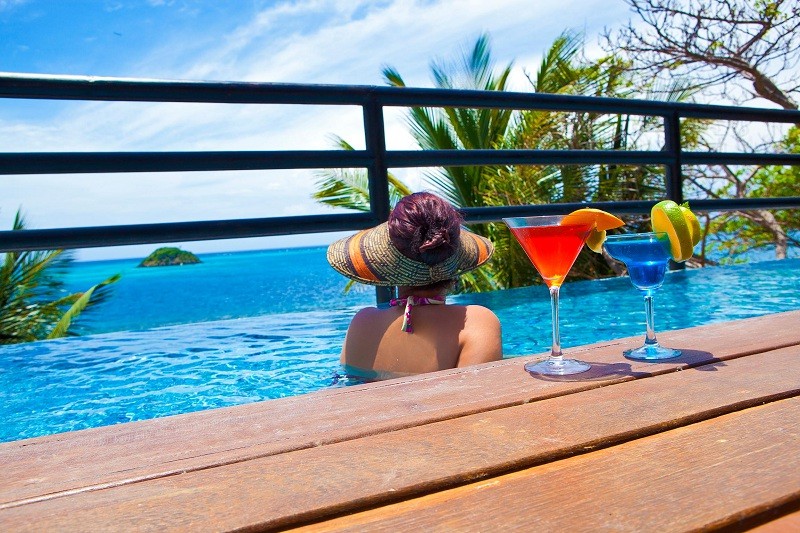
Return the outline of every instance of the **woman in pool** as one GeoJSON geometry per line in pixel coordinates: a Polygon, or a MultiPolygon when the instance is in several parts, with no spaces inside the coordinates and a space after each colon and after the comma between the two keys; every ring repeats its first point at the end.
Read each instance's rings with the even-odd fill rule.
{"type": "Polygon", "coordinates": [[[343,345],[340,362],[348,368],[372,377],[386,377],[427,372],[499,360],[502,356],[501,330],[499,321],[492,311],[479,305],[445,305],[446,296],[455,286],[460,275],[478,267],[487,261],[494,250],[490,241],[461,227],[462,218],[454,207],[434,194],[422,192],[404,197],[391,212],[388,222],[333,243],[328,250],[328,261],[340,273],[362,283],[380,286],[397,286],[398,293],[387,308],[368,307],[358,312],[351,321],[343,345]]]}

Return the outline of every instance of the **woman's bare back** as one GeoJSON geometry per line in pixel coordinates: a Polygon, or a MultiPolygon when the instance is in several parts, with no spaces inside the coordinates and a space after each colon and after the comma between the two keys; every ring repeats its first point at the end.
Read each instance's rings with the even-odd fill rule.
{"type": "Polygon", "coordinates": [[[401,329],[404,310],[403,306],[380,309],[372,307],[361,310],[352,320],[343,345],[341,360],[343,364],[364,370],[400,374],[422,373],[498,360],[502,358],[501,332],[499,320],[489,309],[475,305],[432,305],[415,307],[413,311],[413,334],[401,329]]]}

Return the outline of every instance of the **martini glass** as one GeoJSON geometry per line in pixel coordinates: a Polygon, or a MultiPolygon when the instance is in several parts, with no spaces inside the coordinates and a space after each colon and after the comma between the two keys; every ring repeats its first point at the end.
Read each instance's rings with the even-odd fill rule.
{"type": "Polygon", "coordinates": [[[677,357],[682,353],[678,350],[662,347],[657,341],[654,328],[653,307],[653,293],[663,284],[670,254],[670,246],[667,233],[646,233],[611,235],[607,237],[604,243],[605,249],[610,256],[626,265],[631,282],[638,289],[644,293],[646,320],[646,335],[644,345],[638,348],[626,350],[622,354],[627,358],[635,360],[652,361],[677,357]]]}
{"type": "Polygon", "coordinates": [[[576,259],[592,228],[590,224],[585,223],[575,224],[561,224],[566,215],[551,216],[515,217],[503,219],[529,258],[549,289],[551,301],[552,325],[552,345],[550,357],[544,361],[527,363],[524,367],[528,372],[545,375],[569,375],[584,372],[591,368],[589,364],[578,360],[563,358],[560,341],[558,305],[559,301],[559,289],[576,259]]]}

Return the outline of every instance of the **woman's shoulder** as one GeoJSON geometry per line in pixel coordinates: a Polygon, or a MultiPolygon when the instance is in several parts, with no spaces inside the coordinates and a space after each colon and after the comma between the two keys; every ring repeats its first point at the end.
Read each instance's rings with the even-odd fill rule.
{"type": "Polygon", "coordinates": [[[361,316],[366,315],[373,314],[378,311],[380,311],[380,309],[376,307],[365,307],[363,308],[362,308],[356,312],[355,316],[361,316]]]}
{"type": "Polygon", "coordinates": [[[464,331],[468,334],[476,332],[488,332],[499,331],[500,327],[500,323],[499,319],[494,312],[490,309],[481,305],[474,304],[458,305],[448,305],[452,314],[458,317],[464,331]]]}
{"type": "Polygon", "coordinates": [[[494,312],[490,309],[486,307],[480,305],[474,304],[464,306],[468,317],[496,322],[499,322],[499,320],[494,312]]]}
{"type": "Polygon", "coordinates": [[[374,307],[365,307],[356,312],[352,319],[354,322],[361,320],[367,320],[371,317],[375,316],[381,312],[381,309],[374,307]]]}
{"type": "Polygon", "coordinates": [[[387,320],[391,317],[387,316],[389,308],[373,307],[366,307],[361,309],[355,314],[351,320],[351,327],[361,327],[359,326],[369,327],[377,321],[382,320],[387,320]]]}
{"type": "Polygon", "coordinates": [[[499,319],[492,310],[480,305],[468,305],[463,328],[460,334],[461,350],[458,366],[464,366],[498,360],[502,358],[502,329],[499,319]]]}

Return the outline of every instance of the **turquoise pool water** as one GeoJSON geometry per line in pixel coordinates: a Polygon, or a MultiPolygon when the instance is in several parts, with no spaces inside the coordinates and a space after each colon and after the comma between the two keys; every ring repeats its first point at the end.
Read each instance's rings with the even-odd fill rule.
{"type": "MultiPolygon", "coordinates": [[[[350,303],[337,302],[334,307],[170,326],[0,347],[0,442],[288,396],[348,384],[339,377],[338,353],[347,323],[364,298],[358,297],[350,303]]],[[[656,329],[662,331],[800,308],[800,259],[669,273],[662,288],[655,293],[656,329]]],[[[597,281],[566,283],[561,292],[561,335],[566,354],[572,346],[644,333],[644,312],[641,294],[632,287],[627,277],[597,281]]],[[[540,286],[452,298],[458,303],[479,303],[493,309],[502,321],[506,357],[548,351],[550,321],[547,289],[540,286]]]]}

